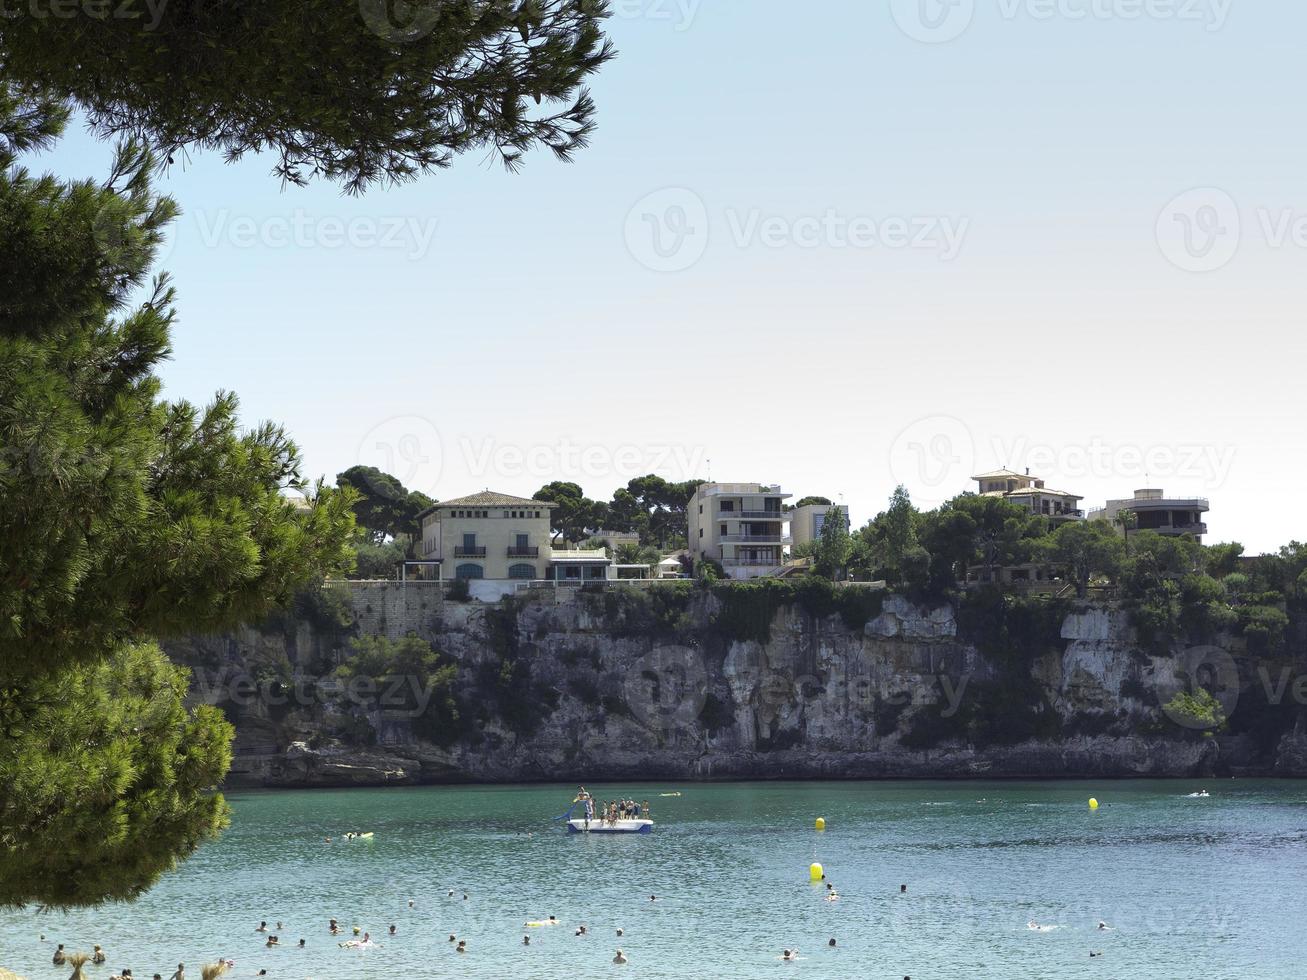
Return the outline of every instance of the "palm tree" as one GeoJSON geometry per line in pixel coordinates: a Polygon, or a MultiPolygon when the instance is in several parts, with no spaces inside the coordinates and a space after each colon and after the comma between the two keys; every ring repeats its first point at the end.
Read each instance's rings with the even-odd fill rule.
{"type": "Polygon", "coordinates": [[[1137,526],[1138,520],[1138,515],[1135,511],[1127,509],[1122,509],[1117,513],[1113,519],[1113,523],[1118,524],[1122,528],[1125,539],[1125,549],[1128,555],[1129,547],[1129,532],[1131,528],[1137,526]]]}
{"type": "Polygon", "coordinates": [[[67,964],[73,967],[73,972],[68,980],[83,980],[83,966],[92,958],[87,954],[83,952],[68,955],[66,962],[67,964]]]}
{"type": "Polygon", "coordinates": [[[228,969],[227,964],[223,961],[219,961],[214,963],[204,965],[201,969],[201,974],[202,980],[215,980],[224,973],[228,969]]]}

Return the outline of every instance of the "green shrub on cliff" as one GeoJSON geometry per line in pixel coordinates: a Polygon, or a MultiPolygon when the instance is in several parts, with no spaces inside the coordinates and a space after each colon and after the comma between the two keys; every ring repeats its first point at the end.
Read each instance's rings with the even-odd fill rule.
{"type": "Polygon", "coordinates": [[[859,630],[880,613],[884,596],[882,592],[854,584],[842,585],[814,576],[805,576],[795,579],[766,578],[749,581],[721,582],[713,586],[712,593],[719,600],[721,608],[713,623],[714,630],[727,641],[768,643],[771,636],[771,627],[777,613],[785,607],[797,605],[805,614],[819,619],[838,614],[848,629],[859,630]]]}
{"type": "Polygon", "coordinates": [[[1225,725],[1225,716],[1220,702],[1207,690],[1199,688],[1194,692],[1178,691],[1163,707],[1164,712],[1173,720],[1191,729],[1209,731],[1217,731],[1225,725]]]}

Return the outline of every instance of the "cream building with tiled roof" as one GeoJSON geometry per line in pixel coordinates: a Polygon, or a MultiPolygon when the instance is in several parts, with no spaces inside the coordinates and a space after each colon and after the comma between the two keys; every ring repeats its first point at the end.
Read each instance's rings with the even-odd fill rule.
{"type": "Polygon", "coordinates": [[[1030,476],[1029,471],[1023,474],[1006,469],[993,471],[972,477],[978,483],[980,495],[1002,497],[1013,503],[1027,508],[1034,514],[1046,516],[1056,522],[1083,519],[1085,515],[1079,506],[1083,496],[1046,487],[1044,480],[1030,476]]]}
{"type": "Polygon", "coordinates": [[[421,557],[423,561],[441,563],[441,578],[521,580],[540,580],[548,578],[551,561],[551,538],[550,512],[556,504],[487,491],[440,502],[423,511],[419,518],[422,530],[421,557]]]}

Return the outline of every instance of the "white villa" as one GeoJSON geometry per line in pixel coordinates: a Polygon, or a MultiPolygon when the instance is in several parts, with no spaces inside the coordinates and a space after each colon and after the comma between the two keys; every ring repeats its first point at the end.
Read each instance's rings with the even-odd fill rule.
{"type": "Polygon", "coordinates": [[[753,483],[705,483],[698,487],[687,508],[689,548],[694,558],[709,558],[721,564],[728,577],[735,579],[755,578],[778,573],[785,564],[784,547],[790,543],[784,527],[790,516],[783,511],[783,501],[791,496],[778,486],[753,483]]]}

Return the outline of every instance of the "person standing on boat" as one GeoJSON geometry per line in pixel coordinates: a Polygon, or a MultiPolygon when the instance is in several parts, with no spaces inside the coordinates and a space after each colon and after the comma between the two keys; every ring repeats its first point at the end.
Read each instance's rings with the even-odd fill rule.
{"type": "Polygon", "coordinates": [[[641,818],[647,820],[651,818],[649,816],[650,812],[650,804],[647,799],[641,803],[641,818]]]}

